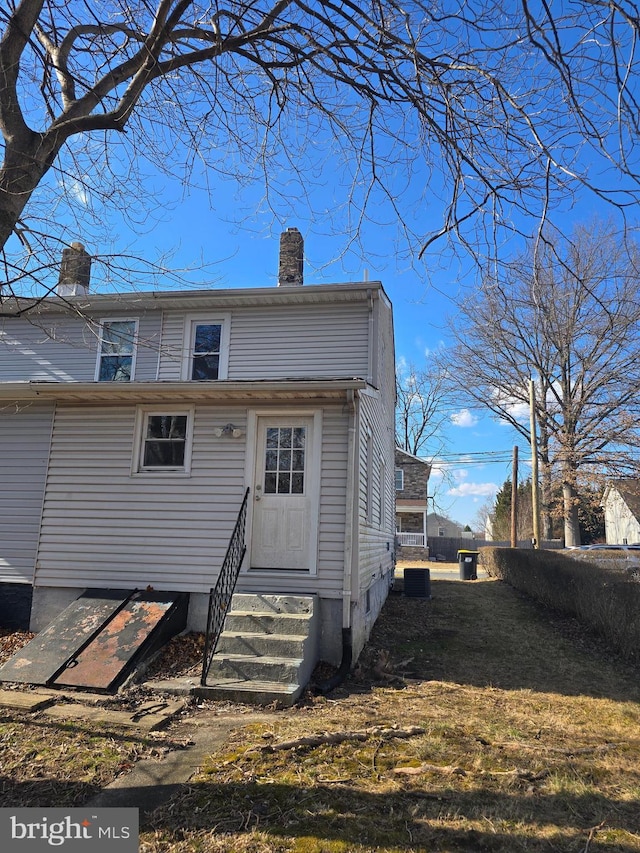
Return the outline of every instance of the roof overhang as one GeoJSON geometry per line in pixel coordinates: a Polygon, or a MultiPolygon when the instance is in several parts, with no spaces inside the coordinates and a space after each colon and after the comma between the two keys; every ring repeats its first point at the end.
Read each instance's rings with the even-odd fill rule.
{"type": "Polygon", "coordinates": [[[342,402],[352,393],[367,388],[367,382],[363,378],[347,379],[237,381],[171,382],[152,381],[146,382],[25,382],[0,384],[0,401],[46,401],[77,404],[103,403],[124,404],[138,403],[265,402],[281,403],[306,402],[342,402]]]}
{"type": "Polygon", "coordinates": [[[16,317],[27,312],[34,315],[44,315],[66,313],[84,316],[107,311],[138,311],[155,309],[172,310],[224,310],[240,307],[254,307],[365,302],[372,298],[379,298],[390,304],[380,281],[277,287],[161,291],[138,291],[109,294],[91,293],[85,296],[65,297],[51,296],[41,300],[13,297],[5,300],[0,309],[0,317],[16,317]]]}

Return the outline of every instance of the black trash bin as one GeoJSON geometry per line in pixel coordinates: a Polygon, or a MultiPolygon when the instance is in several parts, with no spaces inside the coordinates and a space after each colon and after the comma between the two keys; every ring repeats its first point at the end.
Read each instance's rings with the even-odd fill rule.
{"type": "Polygon", "coordinates": [[[477,579],[477,564],[479,552],[477,551],[465,550],[458,550],[459,576],[461,580],[473,580],[477,579]]]}

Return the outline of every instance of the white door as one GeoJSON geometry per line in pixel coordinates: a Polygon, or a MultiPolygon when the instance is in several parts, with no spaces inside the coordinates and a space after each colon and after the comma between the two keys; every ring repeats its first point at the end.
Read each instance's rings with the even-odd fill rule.
{"type": "Polygon", "coordinates": [[[259,417],[257,427],[255,478],[253,491],[254,507],[251,552],[251,568],[311,570],[311,544],[314,540],[313,530],[316,520],[313,516],[314,470],[313,462],[314,420],[310,417],[259,417]]]}

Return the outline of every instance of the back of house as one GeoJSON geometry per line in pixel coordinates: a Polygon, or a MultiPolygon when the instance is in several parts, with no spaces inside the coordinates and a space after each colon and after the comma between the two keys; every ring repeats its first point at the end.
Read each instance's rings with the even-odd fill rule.
{"type": "Polygon", "coordinates": [[[279,286],[195,291],[140,291],[116,294],[92,294],[88,273],[91,261],[78,243],[66,251],[58,293],[42,301],[7,299],[0,307],[0,576],[3,589],[0,620],[29,619],[31,630],[40,631],[86,588],[175,590],[189,594],[187,629],[205,630],[209,592],[215,584],[247,489],[246,551],[236,590],[251,596],[309,596],[318,615],[316,659],[340,662],[346,637],[355,659],[365,642],[392,582],[394,561],[394,348],[391,304],[379,282],[308,285],[302,282],[302,243],[297,229],[282,234],[279,286]]]}

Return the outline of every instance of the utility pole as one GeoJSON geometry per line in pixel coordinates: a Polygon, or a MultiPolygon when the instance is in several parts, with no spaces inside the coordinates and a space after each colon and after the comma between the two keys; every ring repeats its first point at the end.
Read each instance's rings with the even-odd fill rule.
{"type": "Polygon", "coordinates": [[[530,425],[530,434],[532,465],[532,499],[533,521],[533,545],[536,549],[540,548],[540,514],[538,480],[538,459],[536,425],[536,405],[534,380],[530,378],[529,385],[530,425]]]}
{"type": "Polygon", "coordinates": [[[512,478],[511,511],[511,540],[510,544],[512,548],[517,548],[517,535],[518,493],[518,446],[513,446],[512,478]]]}

